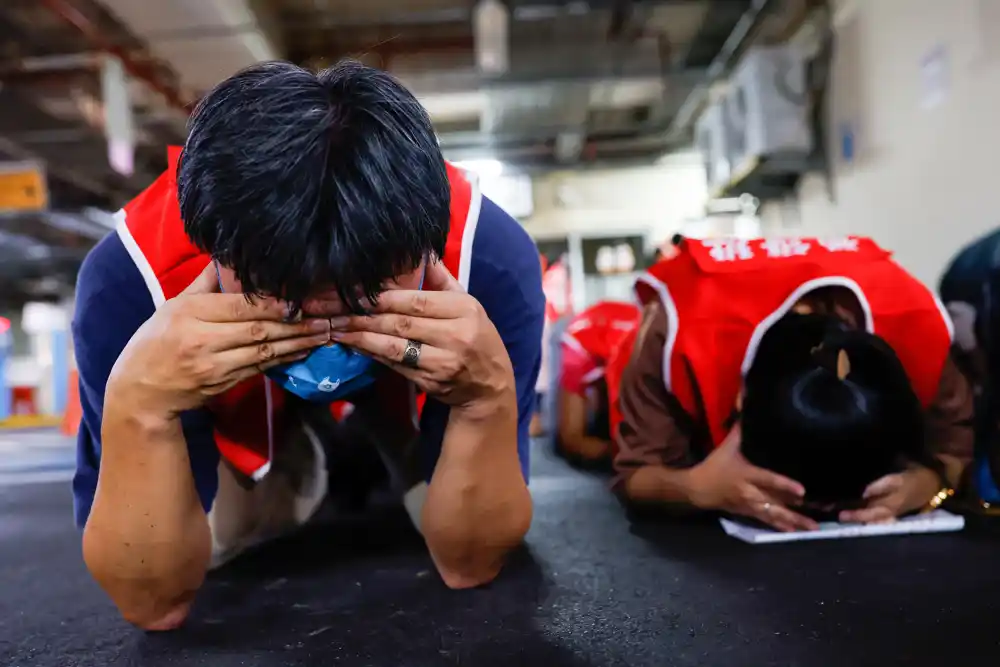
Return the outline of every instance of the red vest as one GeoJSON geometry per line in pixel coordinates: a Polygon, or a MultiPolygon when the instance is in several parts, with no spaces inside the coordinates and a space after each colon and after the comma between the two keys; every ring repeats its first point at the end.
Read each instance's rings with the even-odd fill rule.
{"type": "MultiPolygon", "coordinates": [[[[126,249],[142,275],[156,308],[185,290],[204,269],[211,259],[193,245],[185,233],[180,215],[176,186],[176,168],[181,149],[172,146],[168,151],[168,169],[154,183],[119,212],[117,231],[126,249]]],[[[270,466],[268,440],[268,414],[264,378],[259,376],[240,384],[218,398],[209,406],[215,417],[216,442],[221,454],[239,470],[256,480],[266,474],[270,466]]],[[[450,227],[443,262],[464,287],[468,288],[472,250],[482,199],[476,179],[448,163],[447,169],[451,187],[450,227]]],[[[273,433],[282,433],[287,425],[283,408],[284,392],[273,388],[273,433]]]]}
{"type": "Polygon", "coordinates": [[[641,309],[635,304],[613,301],[601,301],[584,310],[569,323],[564,334],[563,343],[583,351],[594,360],[597,366],[604,367],[618,346],[618,341],[633,328],[641,316],[641,309]]]}
{"type": "Polygon", "coordinates": [[[934,400],[952,337],[951,321],[934,294],[892,260],[890,253],[863,237],[846,237],[835,239],[804,238],[749,240],[734,239],[686,240],[675,257],[658,263],[637,280],[636,292],[642,303],[657,297],[666,311],[668,328],[663,356],[664,383],[689,414],[703,416],[717,445],[726,436],[726,422],[733,412],[742,381],[764,332],[808,293],[822,287],[844,287],[855,294],[865,316],[864,329],[881,337],[893,348],[906,370],[916,393],[925,407],[934,400]]]}

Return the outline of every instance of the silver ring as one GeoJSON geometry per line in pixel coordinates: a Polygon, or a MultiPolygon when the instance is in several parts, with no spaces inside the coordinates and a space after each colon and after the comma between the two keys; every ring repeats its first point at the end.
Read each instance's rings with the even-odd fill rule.
{"type": "Polygon", "coordinates": [[[765,513],[769,513],[772,507],[771,503],[767,502],[766,501],[763,505],[763,510],[765,513]]]}
{"type": "Polygon", "coordinates": [[[411,340],[407,340],[402,359],[401,364],[407,368],[416,369],[419,367],[419,363],[421,352],[422,342],[411,340]]]}

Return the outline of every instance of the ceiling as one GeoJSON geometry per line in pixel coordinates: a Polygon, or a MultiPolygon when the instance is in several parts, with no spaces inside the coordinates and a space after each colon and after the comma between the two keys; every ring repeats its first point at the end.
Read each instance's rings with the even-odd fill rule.
{"type": "Polygon", "coordinates": [[[473,0],[156,0],[4,0],[0,5],[0,160],[43,164],[49,188],[49,212],[0,216],[0,301],[56,295],[53,279],[69,285],[85,250],[108,229],[108,218],[99,211],[114,210],[148,184],[165,166],[165,145],[183,141],[186,111],[213,84],[257,60],[283,58],[317,68],[350,56],[391,71],[415,92],[431,113],[447,156],[452,159],[497,159],[528,169],[646,162],[690,143],[689,126],[712,81],[723,75],[750,39],[784,39],[819,0],[507,0],[509,65],[503,74],[485,75],[476,67],[477,44],[488,38],[476,32],[473,0]],[[127,70],[136,128],[134,171],[126,177],[111,167],[105,135],[100,70],[106,52],[119,56],[127,70]]]}

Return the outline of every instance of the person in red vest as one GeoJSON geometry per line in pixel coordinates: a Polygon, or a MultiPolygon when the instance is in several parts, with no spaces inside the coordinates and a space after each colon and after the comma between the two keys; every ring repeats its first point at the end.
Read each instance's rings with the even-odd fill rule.
{"type": "Polygon", "coordinates": [[[611,457],[616,457],[618,453],[618,434],[622,420],[622,415],[620,407],[620,391],[622,379],[631,359],[640,337],[646,333],[642,325],[650,320],[641,317],[633,321],[629,329],[624,329],[621,336],[612,351],[604,370],[604,380],[607,392],[608,430],[611,457]]]}
{"type": "Polygon", "coordinates": [[[867,238],[846,237],[837,239],[683,240],[675,256],[654,266],[636,282],[637,295],[647,306],[647,319],[620,385],[616,492],[635,505],[686,506],[750,517],[782,531],[815,529],[818,518],[864,523],[890,521],[901,515],[937,506],[961,481],[972,454],[972,399],[968,384],[949,356],[951,321],[933,294],[892,260],[891,255],[867,238]],[[859,491],[857,475],[841,472],[854,466],[870,477],[859,491]],[[892,452],[869,444],[874,440],[892,440],[892,452]],[[920,423],[913,429],[912,407],[918,410],[920,423]]]}
{"type": "Polygon", "coordinates": [[[444,160],[429,118],[414,96],[386,72],[346,62],[316,74],[288,63],[260,63],[232,77],[205,96],[192,116],[186,146],[169,151],[169,169],[118,214],[118,228],[95,247],[80,270],[73,327],[83,413],[73,491],[86,566],[127,620],[149,630],[166,630],[182,624],[208,571],[259,543],[310,522],[322,502],[359,473],[339,445],[364,437],[386,462],[395,488],[447,586],[460,589],[490,582],[531,525],[532,505],[527,486],[530,419],[534,408],[545,304],[535,244],[520,225],[480,192],[477,178],[444,160]],[[331,404],[349,399],[354,430],[345,433],[331,415],[331,404]]]}
{"type": "Polygon", "coordinates": [[[574,317],[569,323],[562,339],[558,407],[558,424],[556,439],[558,450],[571,460],[586,464],[598,463],[607,460],[612,450],[608,422],[608,398],[610,390],[605,380],[605,368],[619,346],[619,342],[639,323],[640,309],[635,304],[613,301],[601,301],[591,306],[574,317]]]}

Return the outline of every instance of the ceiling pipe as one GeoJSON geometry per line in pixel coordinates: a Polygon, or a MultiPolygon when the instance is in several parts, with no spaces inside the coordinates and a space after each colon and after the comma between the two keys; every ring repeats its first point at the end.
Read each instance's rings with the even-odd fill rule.
{"type": "MultiPolygon", "coordinates": [[[[466,24],[472,20],[474,2],[465,7],[408,11],[397,13],[380,12],[356,17],[332,14],[318,10],[291,11],[282,22],[285,29],[333,29],[342,30],[383,28],[389,30],[420,26],[434,26],[442,24],[466,24]]],[[[516,22],[539,22],[557,20],[566,16],[581,16],[596,12],[611,10],[619,0],[508,0],[512,20],[516,22]]],[[[194,28],[187,28],[158,31],[148,35],[149,41],[156,43],[226,37],[256,31],[260,28],[252,23],[231,26],[211,25],[194,28]]],[[[641,0],[646,8],[661,6],[686,6],[700,3],[705,0],[641,0]]]]}
{"type": "Polygon", "coordinates": [[[190,113],[195,101],[185,99],[176,86],[164,81],[150,64],[140,62],[124,49],[110,41],[98,26],[70,0],[40,0],[40,2],[54,14],[79,31],[99,50],[114,55],[121,61],[124,68],[131,76],[144,82],[153,90],[162,96],[170,106],[186,114],[190,113]]]}
{"type": "Polygon", "coordinates": [[[711,87],[723,78],[732,65],[734,60],[759,24],[773,0],[751,0],[750,6],[746,9],[720,50],[712,61],[704,78],[691,92],[683,102],[668,130],[667,135],[668,142],[676,142],[685,136],[693,123],[695,116],[707,99],[711,87]]]}

